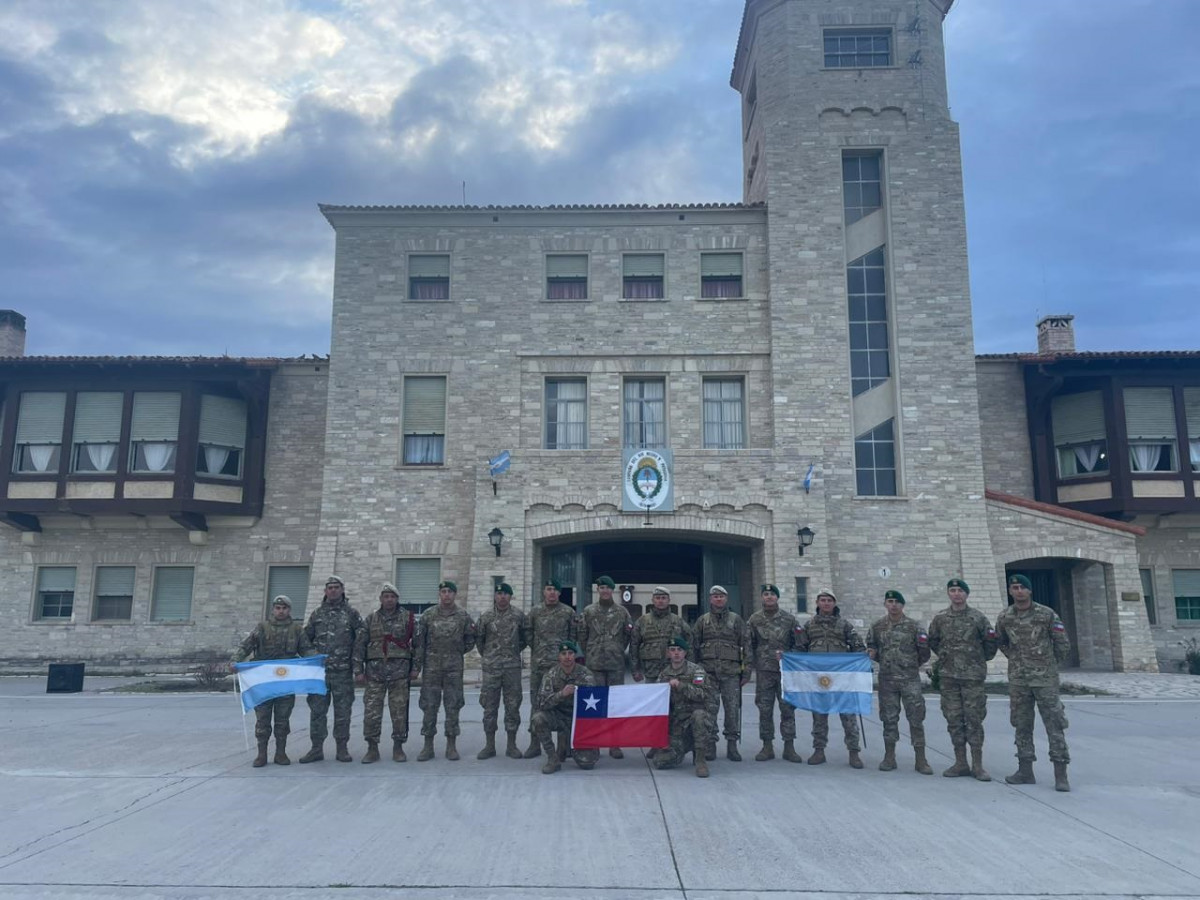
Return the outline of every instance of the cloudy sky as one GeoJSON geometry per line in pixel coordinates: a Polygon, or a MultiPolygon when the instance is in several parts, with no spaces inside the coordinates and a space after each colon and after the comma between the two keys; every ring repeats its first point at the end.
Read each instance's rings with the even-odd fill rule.
{"type": "MultiPolygon", "coordinates": [[[[742,0],[115,0],[3,0],[0,20],[0,305],[28,316],[30,354],[176,354],[291,355],[328,352],[333,238],[315,204],[454,204],[479,204],[740,201],[739,97],[727,86],[742,0]]],[[[1200,0],[959,0],[946,23],[952,112],[962,127],[977,348],[981,353],[1032,349],[1039,314],[1074,312],[1080,349],[1200,348],[1200,178],[1195,161],[1200,125],[1200,73],[1193,44],[1200,33],[1200,0]]]]}

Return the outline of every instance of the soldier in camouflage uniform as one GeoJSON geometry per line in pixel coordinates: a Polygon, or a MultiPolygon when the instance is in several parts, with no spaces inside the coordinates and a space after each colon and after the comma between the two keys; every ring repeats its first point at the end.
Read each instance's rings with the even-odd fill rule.
{"type": "Polygon", "coordinates": [[[630,640],[630,654],[633,678],[637,682],[657,682],[660,671],[667,666],[666,651],[672,637],[683,637],[690,646],[692,636],[691,629],[680,616],[670,611],[670,592],[664,587],[653,588],[652,607],[635,621],[630,640]]]}
{"type": "Polygon", "coordinates": [[[983,767],[982,758],[984,735],[983,722],[987,713],[985,685],[988,661],[994,658],[997,648],[996,633],[983,613],[967,605],[970,588],[962,578],[951,578],[946,585],[951,606],[935,615],[930,623],[928,633],[930,649],[937,655],[940,674],[941,709],[954,747],[955,763],[942,773],[946,777],[972,775],[979,781],[990,781],[991,777],[983,767]],[[971,765],[967,763],[966,746],[971,745],[971,765]]]}
{"type": "MultiPolygon", "coordinates": [[[[850,623],[841,617],[836,598],[831,592],[823,591],[816,598],[818,612],[803,625],[797,635],[796,648],[798,652],[827,653],[865,653],[865,644],[850,623]]],[[[849,766],[860,770],[863,766],[860,756],[860,738],[858,724],[854,714],[840,714],[845,746],[849,753],[849,766]]],[[[812,712],[813,726],[812,732],[814,753],[808,761],[808,765],[819,765],[826,761],[824,750],[828,740],[828,714],[812,712]]]]}
{"type": "Polygon", "coordinates": [[[504,724],[507,736],[506,757],[518,759],[523,757],[516,744],[520,721],[520,709],[523,689],[521,681],[522,667],[521,653],[529,641],[527,614],[511,606],[513,591],[509,584],[501,583],[495,591],[493,609],[482,614],[476,626],[477,646],[482,664],[482,682],[480,695],[486,744],[476,758],[487,759],[496,756],[495,740],[498,723],[499,704],[503,695],[505,711],[504,724]]]}
{"type": "Polygon", "coordinates": [[[669,746],[653,752],[652,759],[655,769],[666,769],[678,766],[689,751],[692,751],[696,777],[708,777],[709,773],[705,753],[714,724],[709,712],[711,705],[711,688],[704,668],[687,660],[689,645],[687,639],[680,634],[670,638],[663,667],[656,678],[658,683],[668,683],[671,687],[669,729],[669,746]]]}
{"type": "Polygon", "coordinates": [[[1056,791],[1070,791],[1067,773],[1069,752],[1064,732],[1068,723],[1059,695],[1059,666],[1068,660],[1070,649],[1069,640],[1059,616],[1050,608],[1032,601],[1032,585],[1024,575],[1014,574],[1008,578],[1009,593],[1014,603],[999,615],[996,626],[1000,650],[1009,660],[1010,719],[1015,731],[1018,771],[1004,779],[1011,784],[1035,784],[1032,764],[1035,758],[1033,735],[1036,708],[1040,713],[1049,743],[1049,755],[1054,767],[1056,791]]]}
{"type": "MultiPolygon", "coordinates": [[[[273,598],[271,618],[259,623],[241,644],[234,657],[234,661],[287,659],[314,655],[302,625],[291,618],[291,600],[283,594],[273,598]]],[[[272,733],[273,721],[276,746],[274,762],[280,765],[290,765],[290,760],[286,754],[287,738],[290,732],[290,718],[295,702],[295,695],[291,694],[265,701],[255,707],[257,752],[253,767],[261,767],[267,764],[267,746],[272,733]]]]}
{"type": "Polygon", "coordinates": [[[879,768],[882,772],[896,769],[895,747],[899,737],[898,723],[902,704],[907,720],[915,756],[915,770],[922,774],[933,775],[926,758],[924,723],[926,712],[919,667],[931,658],[927,633],[920,623],[904,614],[905,599],[899,590],[887,590],[884,595],[886,615],[871,624],[866,641],[869,656],[879,664],[879,711],[883,726],[885,754],[879,768]]]}
{"type": "Polygon", "coordinates": [[[803,761],[802,756],[796,752],[794,744],[796,735],[795,708],[784,699],[781,686],[780,659],[783,653],[793,651],[800,626],[795,616],[779,609],[780,591],[774,584],[764,584],[761,589],[761,609],[752,614],[748,621],[750,651],[755,673],[755,701],[759,714],[759,728],[762,747],[755,758],[758,762],[774,759],[774,707],[777,702],[780,710],[780,731],[783,741],[782,759],[799,764],[803,761]]]}
{"type": "Polygon", "coordinates": [[[327,717],[330,702],[334,710],[334,735],[336,746],[336,759],[341,762],[351,762],[348,743],[355,690],[352,662],[357,635],[364,625],[362,615],[350,605],[344,591],[344,582],[334,574],[327,579],[322,603],[311,614],[304,630],[316,654],[327,655],[325,663],[328,695],[308,695],[307,700],[310,710],[310,729],[311,749],[298,761],[303,764],[323,760],[323,744],[328,732],[327,717]]]}
{"type": "MultiPolygon", "coordinates": [[[[596,579],[598,602],[590,605],[583,612],[580,642],[589,669],[600,686],[622,685],[625,679],[625,654],[633,627],[631,616],[624,607],[614,602],[615,581],[606,575],[596,579]]],[[[612,758],[623,758],[623,750],[614,747],[608,750],[612,758]]]]}
{"type": "Polygon", "coordinates": [[[724,705],[724,735],[727,741],[727,760],[742,761],[737,745],[740,739],[742,688],[748,681],[747,665],[750,654],[748,629],[742,617],[727,609],[728,592],[722,585],[712,585],[709,594],[710,611],[701,616],[693,628],[692,646],[694,655],[707,673],[710,689],[710,716],[712,720],[711,742],[706,751],[706,758],[711,761],[716,758],[716,732],[719,707],[724,705]]]}
{"type": "MultiPolygon", "coordinates": [[[[580,625],[578,616],[573,608],[559,600],[561,587],[556,581],[551,580],[544,583],[542,591],[543,605],[529,613],[529,644],[531,652],[530,699],[531,709],[535,709],[542,678],[557,664],[558,647],[565,641],[576,641],[580,625]]],[[[530,722],[531,742],[523,758],[535,758],[541,754],[541,749],[530,722]]]]}
{"type": "MultiPolygon", "coordinates": [[[[584,666],[575,661],[580,652],[579,644],[571,640],[560,641],[556,663],[542,679],[532,718],[533,734],[546,754],[547,760],[542,769],[543,774],[552,774],[560,770],[572,725],[576,688],[583,686],[594,686],[596,682],[591,672],[584,666]],[[557,732],[559,736],[559,748],[555,749],[552,736],[557,732]]],[[[598,761],[599,753],[598,749],[575,749],[572,755],[577,766],[582,769],[592,769],[598,761]]]]}
{"type": "Polygon", "coordinates": [[[428,761],[434,757],[433,739],[437,733],[438,706],[444,705],[445,713],[446,759],[454,761],[460,759],[455,742],[460,732],[459,713],[464,704],[463,689],[464,657],[475,645],[475,625],[469,615],[456,605],[457,586],[454,582],[446,580],[439,583],[439,604],[422,613],[418,627],[418,639],[414,660],[416,671],[424,671],[418,704],[423,712],[422,733],[425,742],[416,761],[428,761]]]}
{"type": "Polygon", "coordinates": [[[410,686],[416,625],[414,615],[408,610],[400,608],[398,590],[390,583],[383,583],[380,592],[380,608],[368,615],[357,639],[355,650],[355,681],[365,681],[364,702],[364,735],[368,749],[361,762],[367,764],[379,761],[378,745],[382,732],[383,708],[386,697],[392,723],[393,761],[400,762],[406,761],[403,745],[407,738],[410,686]]]}

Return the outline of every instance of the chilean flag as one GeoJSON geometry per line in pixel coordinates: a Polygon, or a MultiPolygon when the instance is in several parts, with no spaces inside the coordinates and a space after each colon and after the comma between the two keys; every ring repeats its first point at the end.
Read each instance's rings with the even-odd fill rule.
{"type": "Polygon", "coordinates": [[[662,684],[606,686],[581,686],[576,689],[571,747],[581,749],[624,747],[665,748],[669,745],[670,685],[662,684]]]}

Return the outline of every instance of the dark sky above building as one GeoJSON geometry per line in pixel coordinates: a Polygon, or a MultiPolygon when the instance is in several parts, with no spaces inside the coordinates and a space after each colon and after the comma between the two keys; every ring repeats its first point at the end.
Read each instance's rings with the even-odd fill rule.
{"type": "MultiPolygon", "coordinates": [[[[27,315],[31,354],[184,354],[291,355],[328,352],[334,239],[316,204],[461,204],[493,204],[714,202],[740,200],[739,96],[728,86],[742,0],[232,0],[8,0],[0,9],[0,302],[27,315]]],[[[977,350],[981,352],[1031,351],[1040,314],[1074,312],[1079,349],[1196,348],[1200,340],[1200,183],[1193,159],[1200,130],[1199,1],[1181,0],[958,0],[946,24],[952,112],[962,132],[977,350]]]]}

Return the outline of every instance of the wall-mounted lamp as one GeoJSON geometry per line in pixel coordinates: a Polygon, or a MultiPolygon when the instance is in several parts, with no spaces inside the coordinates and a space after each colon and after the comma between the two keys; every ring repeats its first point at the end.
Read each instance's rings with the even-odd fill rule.
{"type": "Polygon", "coordinates": [[[494,527],[488,534],[489,542],[494,549],[497,557],[501,557],[501,548],[504,538],[504,534],[498,527],[494,527]]]}
{"type": "Polygon", "coordinates": [[[797,532],[798,546],[798,551],[801,558],[804,554],[805,548],[811,546],[815,537],[815,531],[808,526],[804,526],[799,528],[797,532]]]}

